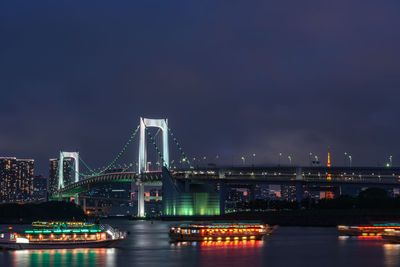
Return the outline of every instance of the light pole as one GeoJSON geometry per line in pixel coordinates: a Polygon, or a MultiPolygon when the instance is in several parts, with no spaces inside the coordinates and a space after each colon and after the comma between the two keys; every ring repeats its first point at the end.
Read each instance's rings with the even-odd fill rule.
{"type": "Polygon", "coordinates": [[[349,166],[352,167],[352,157],[353,156],[349,155],[349,166]]]}
{"type": "Polygon", "coordinates": [[[280,151],[279,156],[278,163],[279,167],[281,163],[282,154],[280,151]]]}
{"type": "Polygon", "coordinates": [[[318,165],[319,165],[318,157],[319,156],[315,155],[315,164],[318,165]]]}
{"type": "Polygon", "coordinates": [[[310,166],[312,166],[312,152],[309,153],[309,158],[310,166]]]}
{"type": "Polygon", "coordinates": [[[389,156],[390,167],[392,167],[392,156],[389,156]]]}
{"type": "Polygon", "coordinates": [[[346,166],[346,164],[347,152],[344,152],[344,166],[346,166]]]}
{"type": "Polygon", "coordinates": [[[242,162],[243,160],[243,165],[245,165],[245,157],[243,155],[241,158],[242,162]]]}
{"type": "Polygon", "coordinates": [[[253,152],[252,165],[254,166],[256,154],[254,153],[253,152]]]}
{"type": "Polygon", "coordinates": [[[291,166],[292,164],[292,157],[289,155],[288,157],[290,164],[291,166]]]}

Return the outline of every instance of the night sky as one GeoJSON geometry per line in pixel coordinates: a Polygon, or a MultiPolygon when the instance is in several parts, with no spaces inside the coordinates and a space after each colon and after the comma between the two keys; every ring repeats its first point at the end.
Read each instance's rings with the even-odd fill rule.
{"type": "MultiPolygon", "coordinates": [[[[112,160],[139,122],[139,117],[168,118],[170,126],[190,157],[202,155],[212,158],[219,154],[221,164],[240,164],[242,155],[248,158],[256,152],[256,164],[277,164],[279,151],[283,153],[284,161],[288,163],[287,156],[292,155],[295,164],[308,164],[308,152],[316,153],[324,162],[330,145],[334,165],[344,165],[344,151],[353,154],[353,165],[382,166],[393,154],[393,166],[400,166],[400,127],[398,118],[400,107],[400,4],[398,0],[374,1],[365,0],[309,1],[112,1],[15,1],[0,2],[0,156],[35,157],[37,172],[48,173],[48,158],[57,157],[60,150],[78,150],[90,165],[99,167],[112,160]]],[[[137,147],[128,150],[132,157],[137,157],[137,147]]]]}

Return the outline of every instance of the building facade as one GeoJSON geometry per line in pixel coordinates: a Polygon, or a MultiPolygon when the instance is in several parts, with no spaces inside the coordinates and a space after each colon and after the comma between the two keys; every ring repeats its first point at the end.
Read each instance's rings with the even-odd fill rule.
{"type": "Polygon", "coordinates": [[[0,198],[1,202],[5,203],[12,202],[25,202],[33,200],[34,194],[34,186],[33,182],[34,172],[34,159],[18,159],[14,157],[0,157],[0,198]]]}
{"type": "Polygon", "coordinates": [[[34,199],[37,200],[45,200],[47,197],[47,189],[48,185],[47,184],[47,180],[44,176],[40,174],[41,175],[35,175],[33,180],[34,190],[34,199]]]}
{"type": "MultiPolygon", "coordinates": [[[[57,158],[52,158],[54,159],[49,159],[49,180],[48,184],[49,186],[48,190],[49,192],[53,192],[57,190],[58,188],[58,169],[59,159],[57,158]]],[[[64,185],[67,185],[73,182],[73,180],[74,174],[72,169],[71,166],[74,166],[74,160],[70,158],[64,158],[63,165],[63,169],[64,185]]]]}

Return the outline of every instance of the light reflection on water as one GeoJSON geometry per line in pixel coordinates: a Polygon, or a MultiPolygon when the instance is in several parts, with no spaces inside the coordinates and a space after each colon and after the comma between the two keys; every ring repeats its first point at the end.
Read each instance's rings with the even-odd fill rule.
{"type": "Polygon", "coordinates": [[[115,248],[98,248],[94,249],[90,248],[86,249],[68,249],[46,250],[20,250],[5,252],[6,253],[10,253],[10,257],[12,258],[12,267],[33,266],[100,266],[98,267],[107,266],[115,266],[115,248]]]}
{"type": "Polygon", "coordinates": [[[385,244],[383,245],[384,253],[384,262],[386,267],[399,266],[400,266],[400,244],[385,244]]]}
{"type": "Polygon", "coordinates": [[[389,244],[378,238],[359,238],[338,236],[337,230],[333,228],[301,227],[282,227],[262,241],[225,241],[185,242],[171,243],[168,237],[168,227],[179,222],[156,222],[117,220],[113,220],[108,223],[131,233],[117,248],[105,249],[39,250],[11,251],[0,251],[0,266],[20,267],[25,266],[100,266],[121,266],[125,267],[132,266],[138,267],[165,266],[181,267],[192,266],[208,267],[213,266],[239,266],[243,267],[272,266],[321,266],[325,267],[348,266],[382,266],[389,267],[400,266],[400,245],[389,244]]]}

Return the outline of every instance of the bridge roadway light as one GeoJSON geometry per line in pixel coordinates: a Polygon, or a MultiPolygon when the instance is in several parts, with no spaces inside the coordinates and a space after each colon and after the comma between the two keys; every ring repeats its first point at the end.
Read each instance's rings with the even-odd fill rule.
{"type": "Polygon", "coordinates": [[[349,155],[349,162],[351,168],[352,166],[352,157],[353,156],[349,155]]]}
{"type": "Polygon", "coordinates": [[[280,151],[279,156],[279,167],[281,163],[282,154],[280,151]]]}
{"type": "Polygon", "coordinates": [[[253,152],[252,165],[254,166],[256,154],[254,153],[253,152]]]}
{"type": "Polygon", "coordinates": [[[241,158],[242,162],[243,160],[243,165],[245,165],[245,157],[243,155],[241,158]]]}
{"type": "Polygon", "coordinates": [[[309,152],[309,158],[310,166],[312,166],[312,152],[309,152]]]}
{"type": "Polygon", "coordinates": [[[344,152],[344,166],[346,166],[346,164],[347,152],[344,152]]]}

